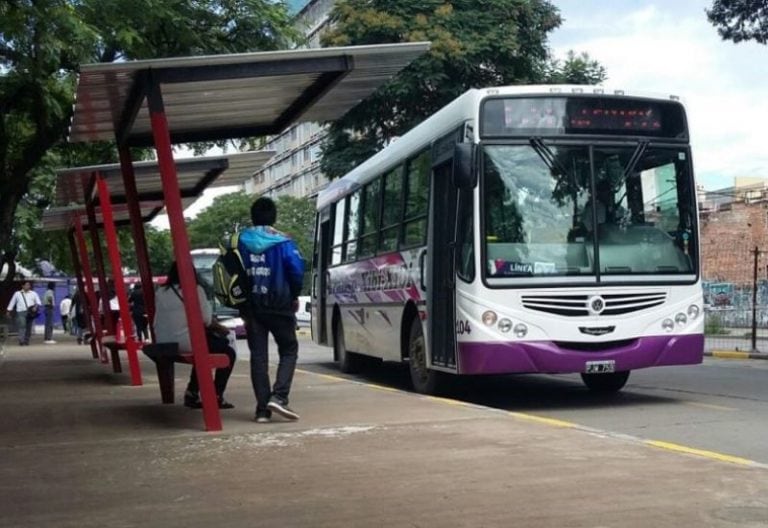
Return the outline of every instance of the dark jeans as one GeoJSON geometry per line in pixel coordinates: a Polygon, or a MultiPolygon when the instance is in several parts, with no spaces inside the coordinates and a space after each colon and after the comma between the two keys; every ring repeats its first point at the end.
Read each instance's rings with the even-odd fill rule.
{"type": "Polygon", "coordinates": [[[135,328],[135,332],[138,339],[144,341],[148,340],[149,337],[147,316],[143,314],[135,313],[132,316],[135,328]]]}
{"type": "Polygon", "coordinates": [[[54,310],[53,306],[44,306],[44,340],[48,341],[53,339],[53,328],[54,310]]]}
{"type": "MultiPolygon", "coordinates": [[[[236,351],[230,347],[226,338],[218,336],[206,331],[207,343],[208,343],[209,353],[225,353],[229,358],[229,366],[225,368],[220,368],[216,369],[214,380],[214,384],[217,396],[223,396],[225,390],[236,360],[236,351]]],[[[190,379],[187,388],[188,391],[195,393],[199,392],[199,387],[195,368],[193,367],[190,375],[190,379]]]]}
{"type": "Polygon", "coordinates": [[[29,345],[34,318],[27,318],[27,311],[17,311],[17,328],[19,344],[22,345],[29,345]]]}
{"type": "Polygon", "coordinates": [[[298,342],[296,336],[296,321],[294,316],[266,314],[248,314],[243,317],[247,334],[248,345],[250,350],[251,376],[252,383],[257,403],[257,411],[265,410],[271,396],[275,395],[287,403],[298,356],[298,342]],[[278,346],[279,362],[274,387],[270,390],[270,381],[268,367],[268,336],[271,332],[278,346]]]}

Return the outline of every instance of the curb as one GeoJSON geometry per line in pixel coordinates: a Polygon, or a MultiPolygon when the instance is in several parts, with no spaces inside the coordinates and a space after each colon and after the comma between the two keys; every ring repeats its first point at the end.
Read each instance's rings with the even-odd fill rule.
{"type": "Polygon", "coordinates": [[[730,350],[715,350],[711,351],[705,351],[704,356],[714,357],[724,359],[768,359],[768,353],[754,352],[745,352],[730,350]]]}

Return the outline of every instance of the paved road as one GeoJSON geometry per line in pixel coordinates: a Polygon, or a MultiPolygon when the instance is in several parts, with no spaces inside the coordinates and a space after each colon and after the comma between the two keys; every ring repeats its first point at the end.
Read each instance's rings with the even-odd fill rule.
{"type": "MultiPolygon", "coordinates": [[[[464,379],[454,385],[446,396],[468,402],[565,421],[615,434],[624,434],[643,439],[660,441],[750,459],[768,465],[768,361],[705,358],[705,363],[697,366],[648,369],[633,372],[627,385],[621,393],[612,397],[596,396],[585,389],[578,375],[521,375],[464,379]]],[[[407,390],[407,370],[401,366],[372,364],[354,378],[407,390]]],[[[301,345],[301,368],[342,376],[332,363],[332,354],[329,348],[317,346],[305,339],[301,345]]]]}

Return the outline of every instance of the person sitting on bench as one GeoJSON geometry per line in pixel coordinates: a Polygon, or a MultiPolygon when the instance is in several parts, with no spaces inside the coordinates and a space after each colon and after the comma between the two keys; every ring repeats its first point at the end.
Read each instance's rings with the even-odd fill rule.
{"type": "MultiPolygon", "coordinates": [[[[155,298],[156,309],[154,322],[157,343],[177,343],[180,352],[191,352],[190,337],[180,285],[177,265],[174,260],[168,272],[166,284],[158,289],[155,298]]],[[[235,363],[236,352],[229,344],[227,337],[229,330],[214,319],[211,302],[208,300],[197,276],[197,291],[206,330],[206,337],[210,353],[225,353],[229,358],[229,367],[216,369],[214,383],[220,409],[230,409],[235,407],[224,399],[224,392],[235,363]]],[[[202,408],[195,368],[193,367],[184,397],[184,405],[191,408],[202,408]]]]}

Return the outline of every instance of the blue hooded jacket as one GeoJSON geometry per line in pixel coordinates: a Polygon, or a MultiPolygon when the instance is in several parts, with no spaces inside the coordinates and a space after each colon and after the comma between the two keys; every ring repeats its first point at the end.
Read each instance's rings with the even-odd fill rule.
{"type": "Polygon", "coordinates": [[[254,313],[268,313],[286,315],[293,315],[292,303],[301,293],[304,271],[304,261],[296,245],[289,237],[269,226],[255,226],[241,231],[238,240],[238,249],[242,254],[252,285],[250,308],[254,313]]]}

